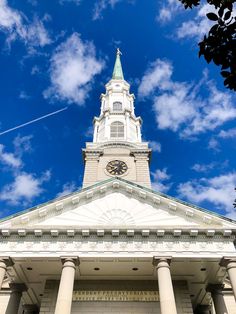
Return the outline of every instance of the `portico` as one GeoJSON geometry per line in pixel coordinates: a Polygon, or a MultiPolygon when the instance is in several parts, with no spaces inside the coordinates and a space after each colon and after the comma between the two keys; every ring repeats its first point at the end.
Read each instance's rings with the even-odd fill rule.
{"type": "Polygon", "coordinates": [[[154,256],[153,259],[147,258],[100,258],[79,258],[74,256],[68,257],[45,259],[41,258],[41,270],[38,264],[39,258],[33,258],[27,259],[19,264],[18,259],[15,257],[15,263],[8,270],[11,275],[19,273],[19,269],[26,270],[30,264],[32,269],[27,271],[31,273],[27,277],[27,281],[28,287],[22,283],[11,284],[11,301],[10,306],[5,313],[18,313],[18,309],[20,304],[20,298],[24,292],[23,303],[28,298],[27,293],[32,295],[32,291],[39,294],[40,304],[23,304],[26,313],[69,313],[79,313],[80,304],[82,308],[81,314],[87,305],[91,306],[96,295],[90,296],[92,291],[99,291],[105,294],[106,300],[94,302],[97,304],[117,304],[114,295],[114,291],[121,293],[127,291],[143,291],[146,298],[141,302],[136,299],[123,301],[122,307],[139,304],[141,309],[149,304],[153,307],[156,306],[154,313],[164,314],[189,313],[209,313],[211,297],[214,303],[216,314],[222,313],[227,314],[229,313],[225,305],[222,292],[223,286],[215,283],[219,278],[213,278],[222,271],[222,267],[217,264],[215,259],[200,259],[188,258],[183,259],[177,258],[154,256]],[[30,279],[35,269],[41,274],[37,280],[45,280],[41,284],[42,290],[38,287],[33,288],[34,283],[30,279]],[[158,291],[158,299],[154,301],[148,301],[150,291],[158,291]],[[89,293],[83,299],[76,301],[75,295],[77,291],[89,293]],[[203,273],[202,283],[195,284],[194,277],[199,279],[199,274],[203,273]],[[205,289],[204,293],[198,296],[193,294],[205,289]],[[207,276],[212,284],[204,285],[207,276]],[[206,265],[207,271],[201,271],[201,265],[206,265]],[[205,304],[198,304],[199,300],[204,300],[205,304]],[[113,290],[113,297],[109,292],[113,290]],[[193,272],[198,270],[198,274],[193,272]],[[111,274],[114,269],[115,274],[111,274]],[[36,312],[37,308],[41,310],[36,312]],[[118,272],[119,278],[116,277],[118,272]],[[48,266],[48,270],[44,268],[48,266]]]}

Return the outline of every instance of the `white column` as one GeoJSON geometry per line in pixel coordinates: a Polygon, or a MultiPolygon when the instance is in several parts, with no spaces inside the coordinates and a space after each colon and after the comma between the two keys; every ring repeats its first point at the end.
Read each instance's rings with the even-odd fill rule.
{"type": "Polygon", "coordinates": [[[141,134],[141,130],[140,123],[137,124],[137,128],[138,134],[137,133],[138,139],[139,140],[137,141],[142,142],[141,134]]]}
{"type": "Polygon", "coordinates": [[[126,141],[129,141],[130,139],[130,116],[129,112],[127,112],[125,113],[126,123],[126,141]]]}
{"type": "Polygon", "coordinates": [[[75,274],[76,264],[78,264],[78,260],[75,258],[71,258],[67,257],[69,258],[62,258],[62,262],[63,264],[60,282],[57,299],[55,311],[55,314],[69,314],[71,313],[71,309],[73,292],[74,280],[75,274]]]}
{"type": "Polygon", "coordinates": [[[27,291],[27,288],[25,284],[19,283],[11,283],[9,284],[11,291],[10,297],[6,311],[6,314],[17,314],[19,309],[20,301],[21,301],[22,293],[25,291],[27,291]]]}
{"type": "Polygon", "coordinates": [[[4,261],[2,260],[0,260],[0,290],[2,286],[2,285],[6,272],[7,267],[4,261]]]}
{"type": "Polygon", "coordinates": [[[13,266],[13,263],[11,259],[9,258],[1,258],[0,256],[0,290],[1,290],[4,278],[6,274],[7,267],[12,266],[13,266]]]}
{"type": "Polygon", "coordinates": [[[232,288],[235,300],[236,300],[236,258],[231,258],[233,259],[226,257],[228,258],[223,258],[220,263],[220,266],[226,267],[227,273],[228,273],[232,288]]]}
{"type": "Polygon", "coordinates": [[[98,139],[98,129],[99,123],[96,121],[95,120],[94,127],[93,142],[96,143],[98,139]]]}
{"type": "Polygon", "coordinates": [[[109,114],[107,111],[105,114],[105,137],[107,140],[110,139],[110,135],[109,120],[109,114]]]}
{"type": "Polygon", "coordinates": [[[158,279],[159,292],[160,302],[161,314],[177,314],[177,312],[174,294],[172,282],[171,277],[170,268],[169,263],[170,265],[170,258],[158,258],[154,257],[153,260],[153,265],[156,266],[157,277],[158,279]]]}
{"type": "Polygon", "coordinates": [[[223,295],[222,291],[224,286],[221,284],[211,284],[207,286],[207,291],[211,292],[211,294],[213,301],[216,314],[228,314],[228,312],[225,304],[223,295]]]}

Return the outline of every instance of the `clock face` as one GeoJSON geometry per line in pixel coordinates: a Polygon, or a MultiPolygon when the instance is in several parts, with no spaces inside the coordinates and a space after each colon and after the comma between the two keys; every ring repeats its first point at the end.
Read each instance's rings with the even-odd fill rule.
{"type": "Polygon", "coordinates": [[[120,175],[124,174],[127,170],[128,168],[125,162],[118,160],[114,160],[112,161],[111,161],[107,164],[106,169],[111,175],[120,175]]]}

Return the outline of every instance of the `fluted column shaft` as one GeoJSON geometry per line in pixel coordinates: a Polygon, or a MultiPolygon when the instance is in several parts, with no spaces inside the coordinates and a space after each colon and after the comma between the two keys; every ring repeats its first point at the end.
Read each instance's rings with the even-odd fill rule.
{"type": "Polygon", "coordinates": [[[55,311],[55,314],[69,314],[71,313],[71,309],[73,292],[74,281],[76,265],[76,259],[70,258],[66,258],[62,260],[63,264],[60,282],[57,299],[55,311]]]}
{"type": "Polygon", "coordinates": [[[227,273],[228,273],[232,288],[235,300],[236,300],[236,259],[224,258],[223,258],[220,263],[220,266],[226,267],[227,273]]]}
{"type": "Polygon", "coordinates": [[[211,294],[213,301],[216,314],[228,314],[228,312],[225,303],[222,291],[224,286],[220,284],[216,284],[214,285],[212,284],[207,287],[207,291],[211,292],[211,294]]]}
{"type": "Polygon", "coordinates": [[[172,283],[170,269],[170,265],[169,267],[170,260],[165,258],[154,258],[153,261],[154,266],[156,266],[157,277],[158,279],[159,292],[160,302],[161,314],[177,314],[177,312],[175,300],[173,287],[172,283]]]}
{"type": "Polygon", "coordinates": [[[10,286],[11,292],[10,297],[6,311],[6,314],[17,314],[18,312],[21,300],[22,294],[25,291],[27,291],[27,288],[25,284],[17,283],[11,283],[10,286]]]}
{"type": "Polygon", "coordinates": [[[10,257],[0,257],[0,290],[1,290],[4,278],[6,274],[7,267],[12,266],[13,266],[13,263],[10,257]]]}
{"type": "Polygon", "coordinates": [[[235,261],[233,262],[229,262],[226,269],[227,269],[227,270],[230,280],[233,292],[235,300],[236,300],[236,263],[235,261]]]}
{"type": "Polygon", "coordinates": [[[0,260],[0,290],[2,287],[3,282],[6,272],[7,266],[5,262],[6,261],[0,260]]]}

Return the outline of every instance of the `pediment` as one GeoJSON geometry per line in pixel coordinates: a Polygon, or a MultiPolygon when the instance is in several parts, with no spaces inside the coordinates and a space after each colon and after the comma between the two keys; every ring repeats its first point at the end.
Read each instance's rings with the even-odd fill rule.
{"type": "Polygon", "coordinates": [[[170,197],[139,186],[124,180],[116,179],[111,179],[90,187],[40,206],[36,208],[1,222],[0,229],[53,229],[70,229],[74,228],[79,229],[126,229],[130,228],[135,229],[207,229],[236,229],[236,223],[226,218],[225,219],[214,214],[200,209],[170,197]]]}
{"type": "Polygon", "coordinates": [[[142,227],[146,226],[153,227],[159,227],[166,226],[170,227],[179,226],[196,226],[198,223],[187,220],[175,214],[169,212],[161,208],[161,206],[155,207],[152,205],[138,199],[131,197],[129,197],[120,192],[114,192],[92,201],[85,204],[79,205],[75,208],[67,212],[61,213],[61,214],[50,218],[35,225],[40,226],[70,226],[79,225],[85,227],[120,227],[118,228],[127,227],[142,227]]]}

